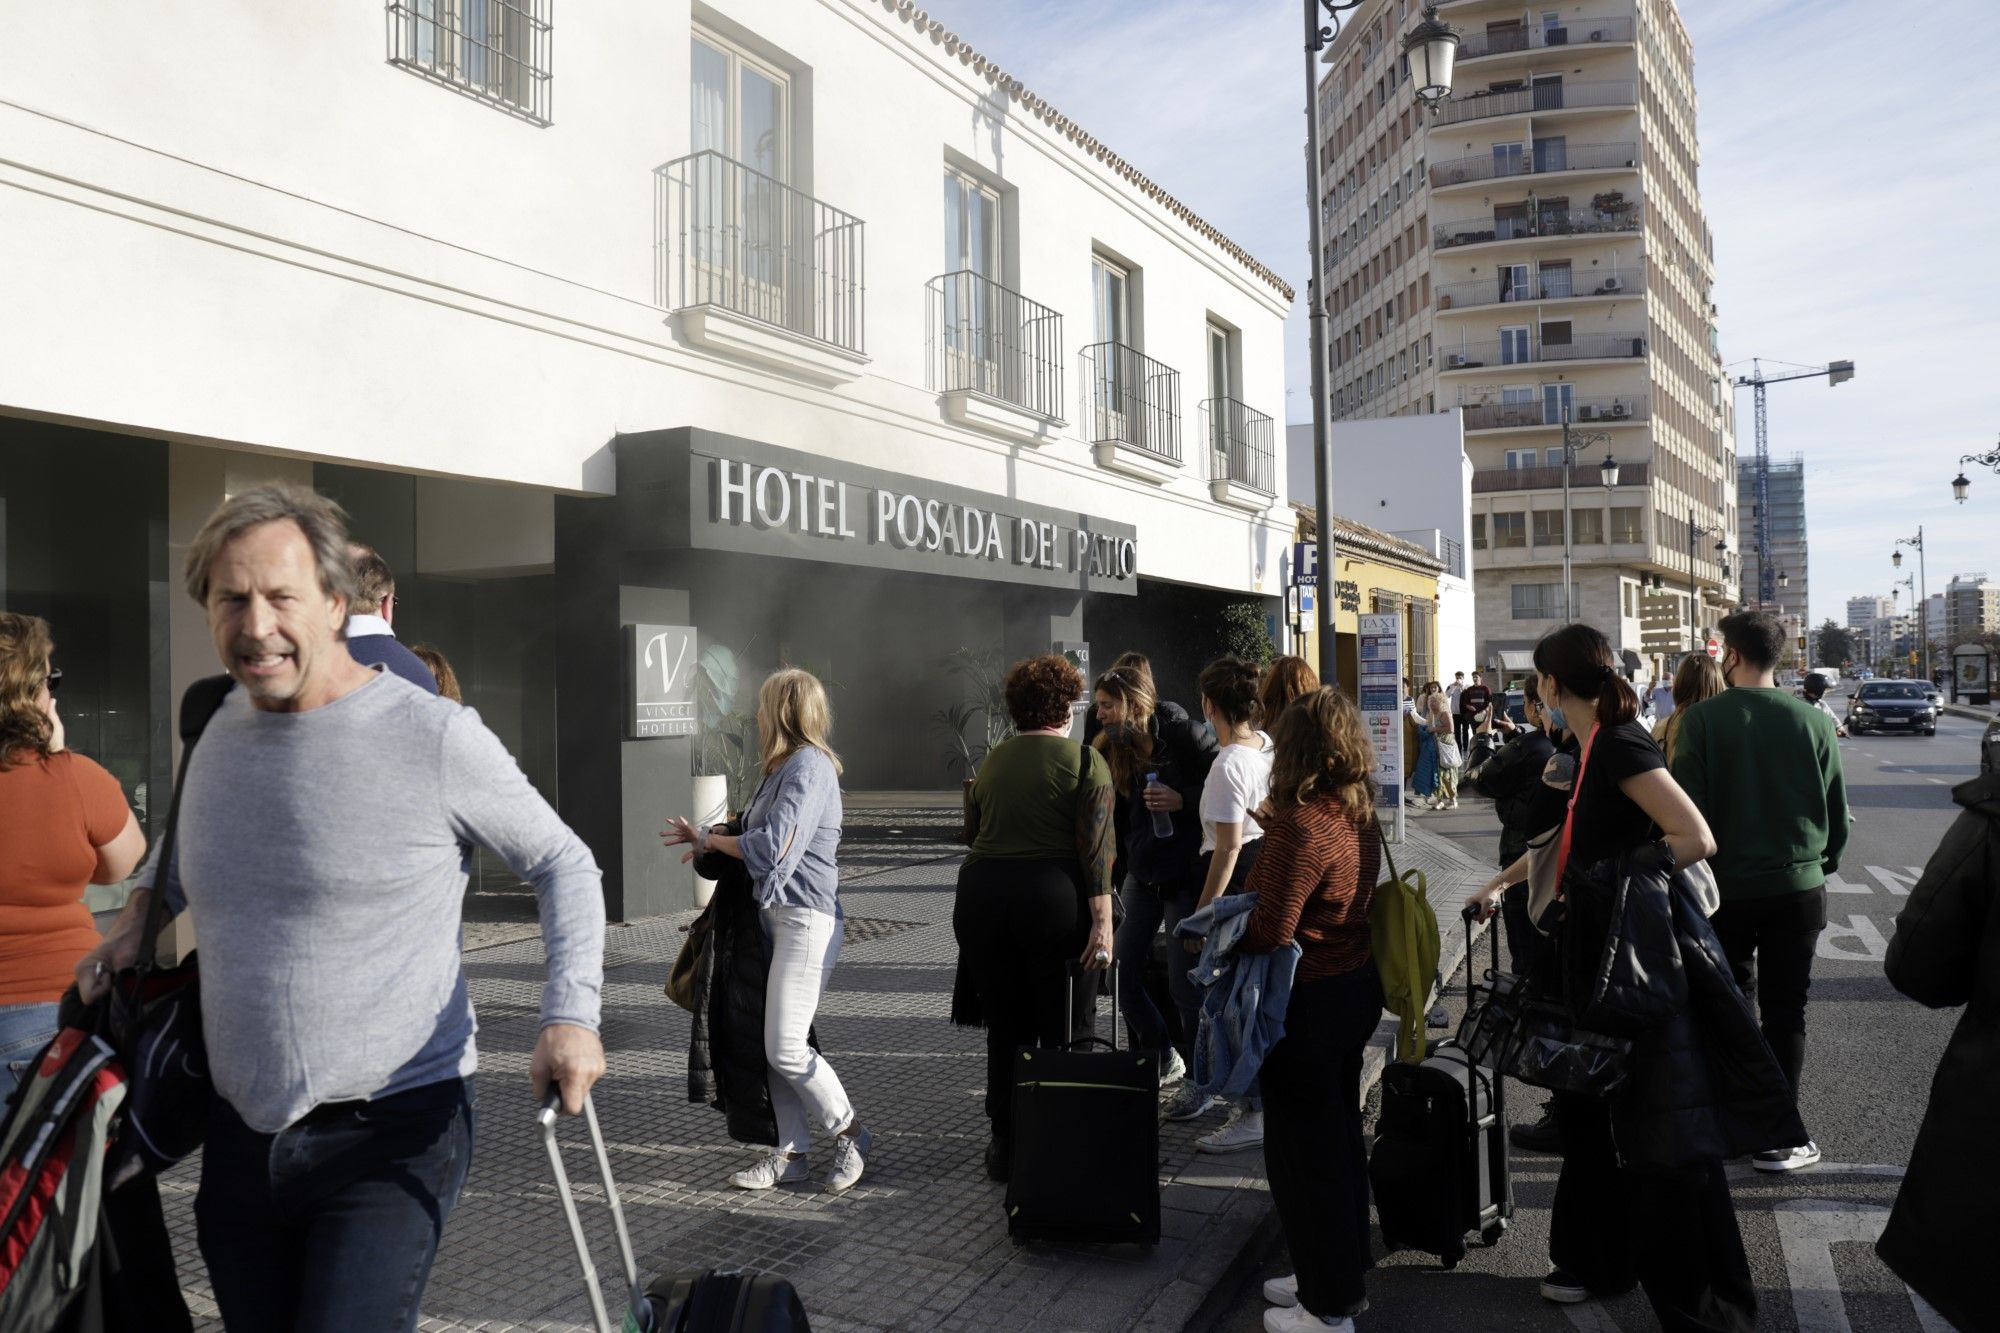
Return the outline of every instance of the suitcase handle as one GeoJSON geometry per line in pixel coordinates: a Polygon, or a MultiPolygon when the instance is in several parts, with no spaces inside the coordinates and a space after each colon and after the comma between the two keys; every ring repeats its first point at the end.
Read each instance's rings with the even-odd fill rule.
{"type": "MultiPolygon", "coordinates": [[[[1078,1040],[1071,1040],[1066,1043],[1069,1049],[1092,1045],[1107,1045],[1113,1051],[1118,1050],[1119,1017],[1117,976],[1118,966],[1114,958],[1107,971],[1110,984],[1112,1037],[1108,1044],[1096,1036],[1094,1022],[1092,1036],[1078,1040]]],[[[1066,965],[1064,995],[1065,999],[1065,1037],[1074,1037],[1074,1009],[1075,987],[1073,982],[1084,970],[1080,960],[1070,959],[1066,965]]]]}
{"type": "MultiPolygon", "coordinates": [[[[595,1266],[591,1256],[556,1135],[556,1128],[561,1102],[561,1091],[551,1086],[536,1117],[585,1280],[598,1333],[614,1333],[595,1266]]],[[[631,1302],[640,1298],[638,1271],[619,1195],[610,1169],[605,1144],[590,1095],[585,1095],[582,1114],[588,1129],[609,1208],[612,1214],[631,1302]]]]}

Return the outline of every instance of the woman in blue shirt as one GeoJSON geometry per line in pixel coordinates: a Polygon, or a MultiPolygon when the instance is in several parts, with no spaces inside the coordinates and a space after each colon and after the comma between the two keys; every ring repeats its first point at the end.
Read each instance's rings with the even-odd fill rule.
{"type": "Polygon", "coordinates": [[[818,1004],[838,960],[843,934],[837,855],[842,819],[839,759],[829,745],[830,711],[823,684],[805,670],[787,668],[770,675],[760,690],[757,718],[765,776],[743,817],[740,837],[715,829],[696,829],[684,818],[669,821],[668,844],[691,843],[695,852],[712,851],[742,859],[750,874],[763,925],[773,950],[766,993],[764,1040],[779,1141],[769,1158],[730,1177],[738,1188],[761,1190],[806,1179],[812,1120],[835,1134],[834,1160],[823,1187],[841,1193],[859,1181],[873,1138],[860,1122],[832,1066],[807,1042],[818,1004]]]}

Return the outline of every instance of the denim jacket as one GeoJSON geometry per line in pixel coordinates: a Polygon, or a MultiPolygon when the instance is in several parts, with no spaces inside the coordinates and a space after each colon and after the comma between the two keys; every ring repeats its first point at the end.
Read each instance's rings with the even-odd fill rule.
{"type": "Polygon", "coordinates": [[[1237,952],[1259,895],[1248,893],[1224,896],[1181,921],[1177,932],[1183,936],[1205,938],[1203,951],[1188,977],[1203,994],[1199,1032],[1194,1042],[1193,1080],[1204,1092],[1239,1097],[1252,1088],[1263,1059],[1284,1035],[1286,1014],[1301,950],[1295,940],[1268,954],[1237,952]]]}

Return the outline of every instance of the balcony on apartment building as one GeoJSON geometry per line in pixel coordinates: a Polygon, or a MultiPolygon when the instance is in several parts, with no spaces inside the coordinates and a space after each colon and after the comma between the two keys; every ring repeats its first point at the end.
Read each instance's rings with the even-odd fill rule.
{"type": "Polygon", "coordinates": [[[1489,22],[1482,31],[1464,31],[1457,56],[1460,65],[1491,56],[1544,49],[1632,43],[1635,37],[1635,21],[1628,17],[1570,17],[1559,21],[1545,20],[1535,26],[1517,19],[1489,22]]]}
{"type": "Polygon", "coordinates": [[[1209,477],[1212,496],[1218,502],[1258,512],[1268,508],[1276,495],[1277,474],[1274,419],[1229,396],[1205,400],[1202,405],[1204,432],[1208,443],[1209,477]]]}
{"type": "Polygon", "coordinates": [[[962,424],[1020,443],[1039,444],[1050,442],[1064,415],[1062,314],[975,272],[962,270],[934,277],[926,286],[929,388],[940,394],[945,415],[962,424]]]}
{"type": "Polygon", "coordinates": [[[1525,327],[1503,331],[1498,339],[1438,346],[1439,369],[1446,374],[1502,366],[1643,358],[1646,354],[1646,339],[1642,332],[1577,333],[1567,322],[1546,321],[1539,332],[1525,327]]]}
{"type": "Polygon", "coordinates": [[[1486,89],[1466,93],[1441,104],[1432,123],[1433,128],[1495,117],[1591,109],[1637,109],[1637,82],[1624,80],[1566,83],[1559,77],[1537,78],[1532,85],[1486,89]]]}
{"type": "Polygon", "coordinates": [[[668,162],[655,170],[656,303],[680,314],[682,333],[695,343],[827,385],[857,379],[864,366],[864,225],[862,220],[711,149],[668,162]]]}
{"type": "Polygon", "coordinates": [[[1567,172],[1637,170],[1640,152],[1636,142],[1572,144],[1562,137],[1546,137],[1527,145],[1516,142],[1493,144],[1488,154],[1432,163],[1428,169],[1430,183],[1436,190],[1499,179],[1567,172]]]}
{"type": "MultiPolygon", "coordinates": [[[[1463,429],[1467,432],[1552,427],[1561,426],[1562,401],[1551,396],[1542,396],[1530,401],[1481,402],[1461,405],[1463,429]]],[[[1572,424],[1576,426],[1622,425],[1642,423],[1650,419],[1650,398],[1646,393],[1628,395],[1571,399],[1569,405],[1572,424]]]]}
{"type": "MultiPolygon", "coordinates": [[[[1475,470],[1471,489],[1474,494],[1499,494],[1562,489],[1564,468],[1557,466],[1546,466],[1475,470]]],[[[1614,492],[1641,491],[1650,485],[1650,464],[1642,463],[1620,464],[1618,484],[1614,492]]],[[[1598,466],[1593,462],[1583,460],[1571,469],[1570,484],[1573,490],[1591,487],[1603,489],[1598,466]]]]}
{"type": "Polygon", "coordinates": [[[1434,245],[1440,250],[1507,241],[1555,237],[1581,237],[1631,234],[1642,230],[1642,210],[1618,190],[1595,196],[1589,209],[1574,209],[1547,201],[1532,209],[1525,203],[1496,206],[1492,216],[1434,224],[1434,245]]]}
{"type": "Polygon", "coordinates": [[[1182,462],[1178,372],[1124,344],[1106,341],[1085,347],[1081,354],[1085,379],[1083,411],[1085,432],[1101,466],[1155,482],[1164,482],[1180,472],[1182,462]]]}
{"type": "Polygon", "coordinates": [[[1578,269],[1568,262],[1544,263],[1535,269],[1525,264],[1502,264],[1491,277],[1439,285],[1436,289],[1437,311],[1463,311],[1507,304],[1637,296],[1645,293],[1645,261],[1641,259],[1622,264],[1578,269]]]}

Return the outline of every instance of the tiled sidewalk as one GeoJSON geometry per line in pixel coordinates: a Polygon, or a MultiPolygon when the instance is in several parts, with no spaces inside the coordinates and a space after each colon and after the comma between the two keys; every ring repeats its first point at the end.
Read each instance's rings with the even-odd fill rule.
{"type": "MultiPolygon", "coordinates": [[[[839,1199],[802,1186],[749,1196],[726,1186],[727,1173],[754,1160],[756,1151],[727,1141],[719,1113],[685,1101],[688,1019],[659,990],[686,917],[613,928],[607,946],[604,1031],[611,1069],[595,1095],[643,1275],[704,1266],[749,1266],[781,1272],[798,1284],[817,1330],[1181,1329],[1269,1212],[1259,1153],[1206,1158],[1192,1146],[1218,1119],[1162,1127],[1163,1237],[1157,1248],[1017,1246],[1006,1237],[999,1187],[984,1176],[983,1033],[953,1028],[946,1019],[956,950],[949,923],[957,856],[943,839],[950,821],[936,810],[856,810],[844,849],[849,936],[818,1022],[822,1041],[877,1140],[863,1183],[839,1199]]],[[[533,1120],[526,1079],[543,973],[540,939],[531,936],[467,952],[482,1055],[477,1155],[427,1294],[425,1330],[588,1329],[587,1305],[533,1120]]],[[[1452,906],[1480,869],[1447,843],[1418,832],[1398,860],[1427,870],[1453,964],[1464,944],[1452,906]]],[[[609,1293],[619,1289],[616,1248],[580,1125],[564,1124],[570,1169],[609,1293]]],[[[164,1182],[184,1275],[197,1315],[214,1315],[192,1233],[193,1168],[185,1167],[164,1182]]]]}

